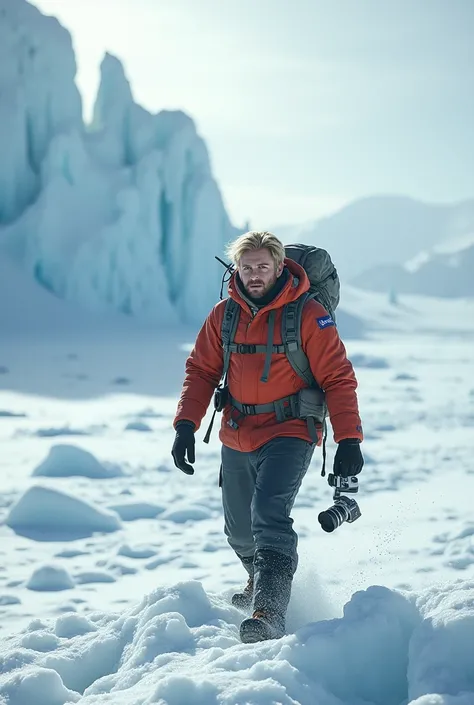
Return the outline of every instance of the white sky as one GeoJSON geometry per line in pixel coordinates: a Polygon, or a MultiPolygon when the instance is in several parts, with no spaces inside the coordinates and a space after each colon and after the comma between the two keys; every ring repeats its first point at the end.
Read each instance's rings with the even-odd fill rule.
{"type": "Polygon", "coordinates": [[[253,228],[315,219],[355,198],[375,193],[401,193],[429,201],[450,201],[474,196],[474,2],[470,0],[237,0],[37,0],[33,3],[46,13],[56,15],[72,34],[78,65],[78,84],[84,99],[85,116],[89,118],[97,89],[99,64],[106,50],[122,59],[137,102],[152,111],[179,108],[192,115],[209,148],[214,171],[233,222],[241,227],[248,218],[253,228]]]}

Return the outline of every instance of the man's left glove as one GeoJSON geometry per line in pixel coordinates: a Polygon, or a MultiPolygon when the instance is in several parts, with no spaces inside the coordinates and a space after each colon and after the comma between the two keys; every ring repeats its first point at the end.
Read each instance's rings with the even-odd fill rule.
{"type": "Polygon", "coordinates": [[[187,420],[181,420],[176,425],[176,434],[174,443],[172,449],[172,456],[176,467],[183,471],[185,474],[194,475],[194,468],[189,463],[195,463],[195,424],[187,420]],[[185,460],[186,455],[189,462],[185,460]]]}
{"type": "Polygon", "coordinates": [[[359,439],[344,439],[339,442],[334,461],[333,471],[334,475],[346,478],[360,473],[363,467],[364,463],[363,457],[360,448],[360,443],[359,439]]]}

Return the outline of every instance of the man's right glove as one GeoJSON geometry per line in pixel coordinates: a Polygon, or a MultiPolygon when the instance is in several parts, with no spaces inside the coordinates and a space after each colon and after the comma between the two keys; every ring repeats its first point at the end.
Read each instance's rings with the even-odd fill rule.
{"type": "Polygon", "coordinates": [[[334,459],[333,474],[345,478],[361,473],[364,463],[363,457],[360,448],[360,441],[357,439],[344,439],[339,442],[334,459]]]}
{"type": "Polygon", "coordinates": [[[176,467],[183,471],[186,475],[194,475],[194,468],[189,463],[195,463],[195,424],[187,420],[181,420],[176,425],[176,434],[171,453],[176,467]],[[188,462],[186,462],[185,457],[187,453],[188,462]]]}

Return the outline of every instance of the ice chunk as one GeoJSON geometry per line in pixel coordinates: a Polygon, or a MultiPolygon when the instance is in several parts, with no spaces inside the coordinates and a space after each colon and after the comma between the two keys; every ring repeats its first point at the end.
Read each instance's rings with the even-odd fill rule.
{"type": "Polygon", "coordinates": [[[53,137],[60,132],[82,124],[82,102],[75,83],[76,65],[70,34],[55,18],[42,15],[35,6],[21,0],[1,0],[0,43],[0,129],[2,158],[0,162],[0,224],[12,221],[33,201],[41,187],[41,165],[53,137]]]}
{"type": "Polygon", "coordinates": [[[7,515],[6,524],[17,533],[38,540],[69,540],[74,538],[85,537],[97,532],[110,532],[118,530],[121,526],[121,521],[117,514],[94,506],[65,493],[41,486],[33,486],[27,490],[13,506],[7,515]]]}
{"type": "Polygon", "coordinates": [[[99,312],[114,310],[126,315],[135,315],[172,325],[179,319],[200,323],[214,303],[223,271],[213,258],[238,231],[231,224],[211,170],[207,149],[192,119],[181,111],[162,111],[155,116],[136,104],[121,61],[108,53],[101,63],[101,76],[92,125],[85,131],[81,113],[81,102],[74,80],[76,66],[69,33],[52,18],[47,18],[23,0],[0,0],[3,13],[0,29],[0,93],[0,133],[9,137],[2,142],[2,162],[0,166],[0,221],[2,248],[47,290],[99,312]]]}
{"type": "Polygon", "coordinates": [[[45,565],[35,570],[27,583],[26,587],[31,590],[40,591],[60,591],[73,588],[75,584],[68,572],[60,566],[52,565],[45,565]]]}
{"type": "Polygon", "coordinates": [[[93,479],[104,479],[121,476],[123,473],[120,467],[115,465],[100,463],[93,454],[86,450],[76,446],[68,444],[57,444],[52,446],[46,459],[35,468],[32,476],[59,477],[81,476],[93,479]]]}
{"type": "Polygon", "coordinates": [[[131,502],[122,504],[112,505],[109,508],[120,516],[123,521],[134,521],[142,519],[153,519],[165,511],[162,506],[147,502],[131,502]]]}

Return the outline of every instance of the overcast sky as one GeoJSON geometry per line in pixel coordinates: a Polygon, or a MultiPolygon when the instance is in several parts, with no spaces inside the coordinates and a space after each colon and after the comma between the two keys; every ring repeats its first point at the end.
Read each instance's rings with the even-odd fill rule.
{"type": "Polygon", "coordinates": [[[99,65],[104,52],[109,50],[123,61],[136,101],[152,111],[181,108],[192,116],[209,149],[213,167],[233,222],[240,227],[248,218],[255,229],[315,219],[356,198],[375,193],[406,194],[429,202],[448,202],[474,196],[474,0],[34,0],[43,12],[56,15],[72,33],[78,65],[78,84],[83,96],[86,119],[90,116],[97,87],[99,65]]]}

